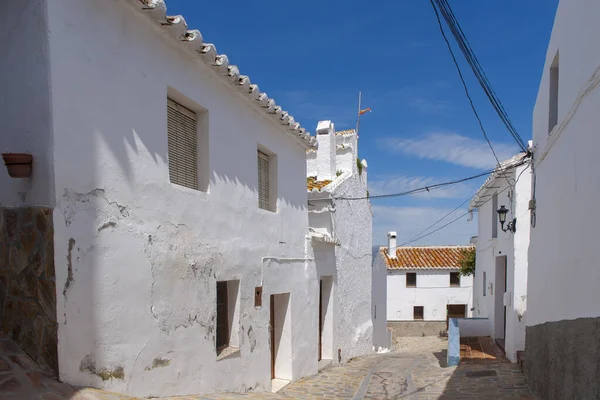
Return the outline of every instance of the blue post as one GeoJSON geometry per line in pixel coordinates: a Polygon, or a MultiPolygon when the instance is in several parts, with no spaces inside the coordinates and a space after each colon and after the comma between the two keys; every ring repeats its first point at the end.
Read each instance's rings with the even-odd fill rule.
{"type": "Polygon", "coordinates": [[[460,336],[458,324],[458,320],[455,318],[449,318],[448,340],[448,344],[447,361],[448,366],[457,366],[460,361],[460,336]]]}

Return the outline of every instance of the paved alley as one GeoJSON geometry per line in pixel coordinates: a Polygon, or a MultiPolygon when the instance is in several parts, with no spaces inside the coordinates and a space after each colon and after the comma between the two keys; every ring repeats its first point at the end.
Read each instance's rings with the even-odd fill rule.
{"type": "MultiPolygon", "coordinates": [[[[321,373],[295,382],[275,394],[263,393],[199,395],[167,398],[161,400],[274,399],[404,399],[410,400],[433,399],[512,399],[517,400],[534,399],[529,394],[518,366],[509,363],[504,359],[479,351],[473,343],[463,346],[463,363],[457,367],[445,367],[446,341],[436,337],[404,338],[396,343],[396,351],[356,359],[339,368],[332,368],[321,373]]],[[[56,382],[38,368],[11,340],[3,339],[0,343],[0,400],[38,399],[48,400],[138,400],[125,396],[93,389],[76,390],[67,385],[56,382]]]]}

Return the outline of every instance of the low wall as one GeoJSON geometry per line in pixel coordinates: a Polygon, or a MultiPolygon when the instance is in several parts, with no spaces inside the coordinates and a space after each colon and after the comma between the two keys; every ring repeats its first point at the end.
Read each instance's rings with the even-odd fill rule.
{"type": "Polygon", "coordinates": [[[525,373],[528,384],[533,393],[541,399],[598,399],[600,392],[600,381],[599,377],[600,365],[600,318],[581,318],[573,320],[562,320],[526,327],[526,350],[525,373]]]}
{"type": "Polygon", "coordinates": [[[429,336],[439,336],[445,333],[447,328],[446,321],[388,321],[388,327],[392,334],[392,341],[395,341],[396,337],[406,337],[429,336]]]}
{"type": "Polygon", "coordinates": [[[473,337],[492,336],[491,327],[490,323],[488,318],[457,318],[459,328],[461,337],[473,337]]]}
{"type": "Polygon", "coordinates": [[[52,210],[44,207],[0,208],[0,329],[5,332],[36,362],[43,368],[58,375],[57,342],[56,291],[55,280],[52,210]]]}

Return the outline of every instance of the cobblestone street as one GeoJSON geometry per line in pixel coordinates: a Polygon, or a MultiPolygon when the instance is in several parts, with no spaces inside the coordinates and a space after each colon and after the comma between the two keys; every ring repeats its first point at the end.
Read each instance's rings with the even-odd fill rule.
{"type": "MultiPolygon", "coordinates": [[[[329,369],[313,376],[302,379],[291,384],[278,393],[215,394],[164,398],[160,400],[275,399],[405,399],[410,400],[433,399],[482,399],[519,400],[534,399],[529,394],[519,367],[504,360],[491,357],[483,362],[468,360],[457,367],[445,367],[446,340],[435,337],[414,338],[404,338],[398,342],[394,352],[379,354],[352,360],[343,367],[329,369]]],[[[25,355],[6,344],[0,354],[0,361],[6,361],[0,372],[0,399],[87,400],[134,400],[138,399],[94,389],[72,390],[68,386],[43,377],[24,361],[18,363],[13,360],[24,360],[25,355]]]]}

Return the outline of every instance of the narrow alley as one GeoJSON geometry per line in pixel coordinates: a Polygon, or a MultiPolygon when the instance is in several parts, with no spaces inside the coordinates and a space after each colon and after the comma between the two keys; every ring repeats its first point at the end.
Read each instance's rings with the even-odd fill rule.
{"type": "MultiPolygon", "coordinates": [[[[498,354],[493,354],[488,350],[479,351],[471,344],[462,346],[462,363],[457,367],[446,367],[446,340],[436,337],[399,338],[396,351],[354,359],[342,367],[329,369],[318,374],[294,382],[278,393],[239,393],[169,397],[161,400],[294,399],[404,399],[410,400],[433,399],[486,399],[517,400],[534,399],[530,395],[518,366],[510,363],[498,354]]],[[[0,390],[3,400],[39,399],[44,400],[137,400],[139,399],[95,389],[84,389],[78,390],[54,380],[41,371],[13,342],[4,337],[1,341],[0,364],[0,390]]]]}

